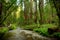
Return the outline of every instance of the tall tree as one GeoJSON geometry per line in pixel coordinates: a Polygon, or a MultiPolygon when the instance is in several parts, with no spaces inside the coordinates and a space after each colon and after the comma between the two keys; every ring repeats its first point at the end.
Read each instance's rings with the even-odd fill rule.
{"type": "Polygon", "coordinates": [[[35,19],[36,20],[34,20],[36,24],[37,22],[37,15],[38,17],[37,12],[37,0],[33,0],[35,1],[35,14],[34,12],[35,16],[34,15],[35,19]]]}
{"type": "Polygon", "coordinates": [[[58,19],[59,17],[59,22],[58,23],[60,27],[60,0],[50,0],[53,2],[54,6],[56,8],[58,19]]]}
{"type": "Polygon", "coordinates": [[[33,20],[32,16],[33,18],[33,0],[30,0],[30,20],[31,24],[33,20]]]}
{"type": "Polygon", "coordinates": [[[40,24],[43,24],[43,3],[44,1],[43,0],[39,0],[39,5],[40,17],[40,24]]]}
{"type": "Polygon", "coordinates": [[[29,5],[29,0],[24,0],[24,14],[25,24],[28,24],[28,18],[29,16],[28,17],[29,12],[29,8],[28,3],[29,5]]]}
{"type": "MultiPolygon", "coordinates": [[[[0,21],[1,23],[2,17],[2,9],[3,5],[2,7],[2,2],[0,2],[0,21]]],[[[2,24],[0,23],[0,27],[2,24]]]]}

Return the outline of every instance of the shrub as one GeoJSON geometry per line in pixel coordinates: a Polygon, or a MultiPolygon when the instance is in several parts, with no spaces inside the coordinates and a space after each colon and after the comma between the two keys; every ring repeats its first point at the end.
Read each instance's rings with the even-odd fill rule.
{"type": "Polygon", "coordinates": [[[55,32],[53,35],[53,37],[60,38],[60,32],[55,32]]]}
{"type": "Polygon", "coordinates": [[[48,32],[48,28],[55,28],[57,26],[50,24],[46,24],[42,25],[40,26],[42,27],[34,29],[34,31],[39,33],[40,34],[44,36],[50,36],[48,32]]]}
{"type": "Polygon", "coordinates": [[[8,31],[8,28],[7,27],[3,27],[1,28],[0,29],[0,33],[4,33],[8,31]]]}
{"type": "Polygon", "coordinates": [[[8,32],[9,29],[6,27],[1,27],[0,30],[0,39],[3,37],[6,32],[8,32]]]}
{"type": "Polygon", "coordinates": [[[39,27],[38,26],[38,25],[41,26],[38,24],[34,24],[30,25],[27,25],[20,27],[27,30],[32,30],[39,27]]]}
{"type": "Polygon", "coordinates": [[[16,24],[11,24],[11,27],[9,27],[9,30],[12,30],[17,28],[16,24]]]}
{"type": "Polygon", "coordinates": [[[43,27],[35,29],[33,30],[44,36],[48,36],[48,28],[41,28],[43,27]]]}

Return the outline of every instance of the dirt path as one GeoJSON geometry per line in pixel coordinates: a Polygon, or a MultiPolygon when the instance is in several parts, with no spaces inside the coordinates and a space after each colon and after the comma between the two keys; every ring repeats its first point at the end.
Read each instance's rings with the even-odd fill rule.
{"type": "MultiPolygon", "coordinates": [[[[17,30],[12,30],[7,33],[6,32],[5,39],[6,40],[52,40],[52,39],[45,37],[42,36],[32,31],[24,30],[23,30],[19,28],[15,29],[17,30]]],[[[53,40],[54,40],[54,39],[53,38],[53,40]]]]}

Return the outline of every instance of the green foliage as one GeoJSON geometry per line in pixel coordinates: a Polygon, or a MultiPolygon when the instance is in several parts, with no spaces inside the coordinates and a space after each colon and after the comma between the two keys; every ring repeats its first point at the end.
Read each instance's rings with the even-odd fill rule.
{"type": "Polygon", "coordinates": [[[52,21],[50,22],[54,21],[55,24],[57,24],[58,19],[57,21],[58,18],[56,14],[56,10],[53,6],[52,8],[52,5],[49,3],[48,2],[44,8],[44,11],[43,20],[47,22],[44,23],[48,23],[48,21],[52,21]]]}
{"type": "Polygon", "coordinates": [[[9,27],[9,30],[12,30],[17,28],[16,24],[11,24],[11,27],[9,27]]]}
{"type": "Polygon", "coordinates": [[[33,30],[44,36],[48,36],[48,28],[42,27],[40,28],[39,28],[33,30]]]}
{"type": "Polygon", "coordinates": [[[60,32],[56,32],[52,35],[55,37],[60,38],[60,32]]]}
{"type": "Polygon", "coordinates": [[[19,26],[24,25],[24,19],[22,15],[21,15],[19,19],[18,17],[18,25],[21,25],[19,26]]]}
{"type": "Polygon", "coordinates": [[[8,31],[8,28],[6,27],[2,27],[4,28],[0,28],[0,33],[4,33],[8,31]]]}
{"type": "Polygon", "coordinates": [[[42,27],[49,28],[53,28],[58,27],[56,25],[52,24],[44,24],[40,26],[42,27]]]}
{"type": "Polygon", "coordinates": [[[56,28],[57,26],[50,24],[46,24],[42,25],[40,26],[42,27],[34,29],[34,31],[35,31],[44,36],[49,36],[48,29],[49,28],[56,28]]]}
{"type": "Polygon", "coordinates": [[[52,34],[47,36],[50,37],[52,38],[52,37],[56,38],[60,38],[60,32],[55,32],[52,34]]]}
{"type": "Polygon", "coordinates": [[[25,25],[20,27],[27,30],[32,30],[36,28],[40,27],[40,24],[33,24],[31,25],[25,25]]]}
{"type": "Polygon", "coordinates": [[[9,29],[6,27],[1,27],[0,30],[0,38],[4,36],[3,35],[7,32],[8,32],[9,29]]]}

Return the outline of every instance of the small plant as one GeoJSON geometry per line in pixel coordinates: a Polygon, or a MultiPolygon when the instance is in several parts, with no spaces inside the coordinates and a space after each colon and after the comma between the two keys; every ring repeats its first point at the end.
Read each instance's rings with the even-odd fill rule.
{"type": "Polygon", "coordinates": [[[10,25],[9,30],[17,29],[15,28],[17,27],[16,24],[11,24],[11,27],[10,25]]]}
{"type": "Polygon", "coordinates": [[[4,33],[8,31],[8,28],[7,27],[3,27],[1,28],[0,29],[0,33],[4,33]]]}
{"type": "Polygon", "coordinates": [[[0,30],[0,38],[2,38],[6,32],[7,32],[10,30],[6,27],[1,27],[0,30]]]}

